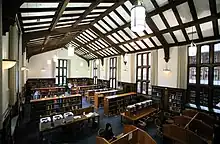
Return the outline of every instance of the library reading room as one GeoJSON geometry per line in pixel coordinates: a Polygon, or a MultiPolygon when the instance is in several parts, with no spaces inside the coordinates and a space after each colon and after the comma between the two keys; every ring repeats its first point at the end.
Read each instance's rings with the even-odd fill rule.
{"type": "Polygon", "coordinates": [[[0,65],[0,144],[220,144],[220,0],[0,0],[0,61],[3,65],[0,65]]]}

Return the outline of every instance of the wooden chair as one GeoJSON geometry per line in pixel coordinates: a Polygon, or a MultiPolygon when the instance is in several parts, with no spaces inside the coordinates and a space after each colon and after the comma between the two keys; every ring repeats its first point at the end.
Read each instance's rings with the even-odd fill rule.
{"type": "Polygon", "coordinates": [[[156,134],[161,137],[162,137],[162,127],[161,126],[162,124],[159,118],[156,118],[155,120],[155,124],[157,128],[156,134]]]}

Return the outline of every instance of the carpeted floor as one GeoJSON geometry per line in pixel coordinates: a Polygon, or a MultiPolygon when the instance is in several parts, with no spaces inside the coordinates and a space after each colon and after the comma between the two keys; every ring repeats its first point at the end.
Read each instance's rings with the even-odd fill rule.
{"type": "MultiPolygon", "coordinates": [[[[46,137],[47,141],[44,142],[47,144],[95,144],[96,140],[97,130],[89,131],[89,130],[84,134],[74,136],[70,133],[61,133],[60,130],[56,130],[51,133],[48,133],[46,137]]],[[[16,129],[15,134],[16,144],[39,144],[38,137],[38,125],[34,122],[28,122],[30,113],[30,106],[26,106],[25,114],[23,122],[21,122],[20,126],[16,129]]],[[[97,111],[100,115],[100,128],[104,128],[106,123],[111,123],[112,125],[113,131],[115,135],[121,134],[123,130],[123,126],[120,122],[120,116],[106,117],[103,115],[104,112],[102,108],[97,111]]],[[[146,130],[156,141],[158,144],[162,143],[161,139],[156,135],[156,128],[154,124],[149,124],[148,128],[146,130]]],[[[91,105],[91,104],[87,102],[85,98],[83,98],[82,107],[87,107],[91,105]]]]}

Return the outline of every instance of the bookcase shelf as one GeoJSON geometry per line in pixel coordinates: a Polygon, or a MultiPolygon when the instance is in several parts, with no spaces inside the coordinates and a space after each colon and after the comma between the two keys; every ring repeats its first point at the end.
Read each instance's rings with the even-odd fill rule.
{"type": "Polygon", "coordinates": [[[70,110],[78,109],[82,107],[82,98],[80,94],[75,94],[77,95],[74,95],[62,97],[45,98],[41,99],[31,100],[31,119],[37,119],[41,117],[46,117],[44,116],[50,115],[54,113],[60,112],[64,112],[70,110]]]}
{"type": "Polygon", "coordinates": [[[127,106],[131,104],[136,103],[136,100],[135,100],[137,96],[136,97],[136,92],[131,92],[127,93],[117,95],[109,96],[108,96],[104,98],[104,115],[109,116],[119,114],[122,112],[124,112],[127,106]]]}

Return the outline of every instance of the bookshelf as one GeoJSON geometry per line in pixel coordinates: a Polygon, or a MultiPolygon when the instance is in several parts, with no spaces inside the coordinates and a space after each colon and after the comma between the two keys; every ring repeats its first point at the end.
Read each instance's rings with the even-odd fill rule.
{"type": "Polygon", "coordinates": [[[65,112],[65,111],[69,111],[81,108],[82,106],[82,98],[80,94],[78,94],[69,96],[57,97],[46,98],[31,100],[31,118],[33,119],[37,119],[41,117],[44,117],[50,115],[54,113],[65,112]]]}
{"type": "Polygon", "coordinates": [[[185,90],[183,89],[172,88],[168,88],[168,110],[171,112],[177,113],[181,113],[181,112],[183,108],[184,103],[183,102],[184,100],[183,99],[185,96],[185,90]]]}
{"type": "Polygon", "coordinates": [[[127,93],[117,95],[109,96],[108,96],[104,98],[104,115],[109,116],[113,115],[120,114],[120,113],[125,111],[127,106],[131,104],[137,103],[136,102],[136,92],[131,92],[127,93]]]}
{"type": "Polygon", "coordinates": [[[31,88],[41,88],[50,87],[54,87],[55,85],[55,78],[44,78],[40,79],[28,79],[27,81],[27,85],[31,88]]]}
{"type": "Polygon", "coordinates": [[[152,95],[151,99],[153,100],[153,103],[159,104],[161,109],[163,109],[162,97],[163,98],[165,94],[165,88],[163,87],[157,86],[153,86],[152,84],[152,95]]]}

